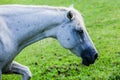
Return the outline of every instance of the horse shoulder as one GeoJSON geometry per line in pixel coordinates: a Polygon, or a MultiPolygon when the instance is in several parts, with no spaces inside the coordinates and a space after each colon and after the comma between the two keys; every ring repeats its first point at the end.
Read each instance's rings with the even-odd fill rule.
{"type": "Polygon", "coordinates": [[[13,43],[14,45],[14,43],[12,35],[13,35],[7,25],[4,20],[0,17],[0,48],[5,51],[8,52],[12,51],[14,47],[13,43]]]}

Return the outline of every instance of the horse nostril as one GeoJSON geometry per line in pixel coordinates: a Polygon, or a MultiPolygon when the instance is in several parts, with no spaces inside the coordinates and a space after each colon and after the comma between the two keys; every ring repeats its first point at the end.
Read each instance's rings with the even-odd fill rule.
{"type": "Polygon", "coordinates": [[[99,54],[95,54],[94,59],[97,59],[98,55],[99,54]]]}

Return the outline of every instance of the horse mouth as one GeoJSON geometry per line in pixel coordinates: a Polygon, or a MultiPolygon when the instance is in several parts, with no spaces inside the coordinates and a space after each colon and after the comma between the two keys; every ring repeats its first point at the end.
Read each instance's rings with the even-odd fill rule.
{"type": "Polygon", "coordinates": [[[82,59],[82,64],[88,66],[90,65],[89,60],[87,58],[83,58],[85,59],[82,59]]]}
{"type": "Polygon", "coordinates": [[[89,65],[94,63],[94,61],[91,62],[88,58],[86,58],[86,57],[82,59],[82,64],[86,66],[90,66],[89,65]]]}

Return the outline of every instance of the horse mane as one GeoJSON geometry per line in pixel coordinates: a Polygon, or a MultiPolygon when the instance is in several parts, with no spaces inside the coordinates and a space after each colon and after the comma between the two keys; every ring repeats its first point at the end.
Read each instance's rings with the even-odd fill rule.
{"type": "MultiPolygon", "coordinates": [[[[57,10],[66,11],[70,8],[64,7],[60,7],[62,6],[58,7],[54,6],[42,5],[43,6],[37,5],[24,5],[12,4],[12,8],[13,7],[25,8],[34,9],[44,9],[57,10]]],[[[7,4],[9,5],[0,5],[0,7],[10,7],[11,5],[7,4]]]]}
{"type": "Polygon", "coordinates": [[[29,11],[34,10],[34,12],[38,12],[38,10],[42,11],[43,10],[51,10],[59,12],[63,11],[61,12],[65,12],[69,11],[69,8],[65,7],[59,7],[53,6],[41,5],[43,6],[35,5],[22,5],[14,4],[12,5],[0,5],[0,15],[4,16],[8,15],[13,16],[11,15],[16,15],[16,11],[17,12],[21,14],[22,13],[24,14],[25,13],[25,14],[30,12],[31,14],[31,12],[29,11]],[[27,11],[27,12],[23,12],[25,11],[27,11]],[[24,10],[23,11],[23,9],[24,9],[24,10]],[[21,11],[22,11],[22,12],[21,12],[21,11]]]}

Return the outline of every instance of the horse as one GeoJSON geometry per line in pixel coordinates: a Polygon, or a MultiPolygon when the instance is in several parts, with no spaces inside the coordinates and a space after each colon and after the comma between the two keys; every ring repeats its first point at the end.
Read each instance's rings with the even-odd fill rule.
{"type": "Polygon", "coordinates": [[[72,7],[65,7],[45,6],[25,5],[19,5],[16,4],[12,5],[0,5],[0,80],[2,80],[2,74],[18,74],[22,75],[22,80],[30,80],[32,75],[28,67],[21,64],[15,61],[14,60],[14,59],[24,48],[33,43],[49,37],[57,39],[61,46],[69,50],[77,56],[82,58],[82,64],[88,66],[94,63],[98,56],[98,54],[97,50],[94,45],[85,27],[84,21],[81,13],[72,7]]]}

